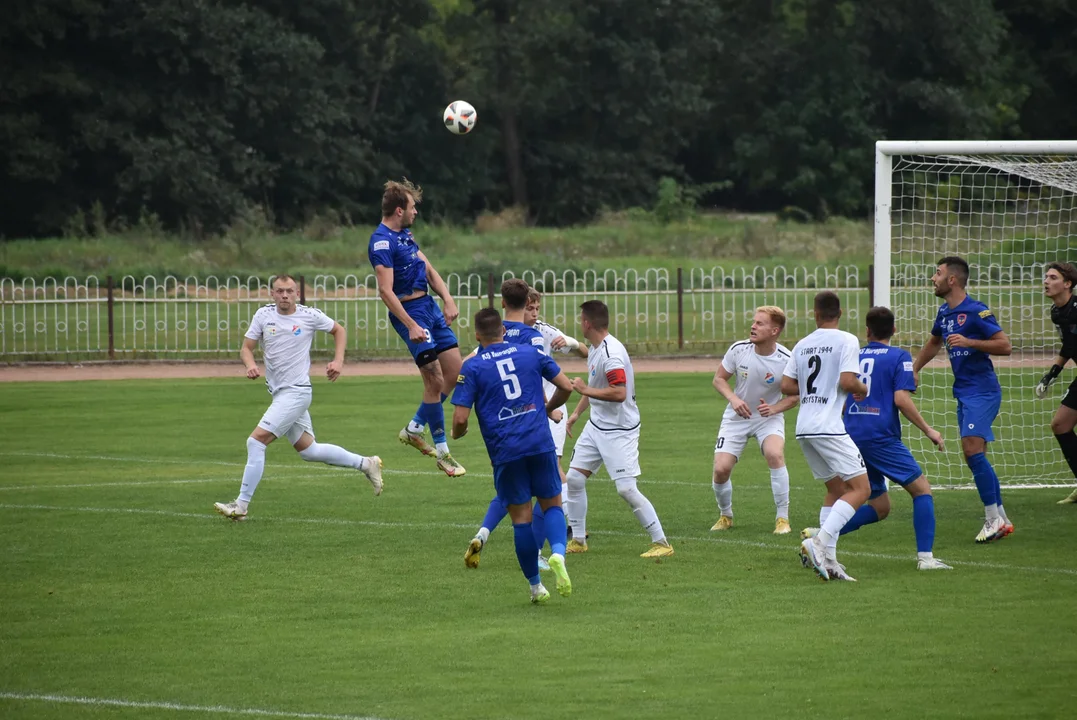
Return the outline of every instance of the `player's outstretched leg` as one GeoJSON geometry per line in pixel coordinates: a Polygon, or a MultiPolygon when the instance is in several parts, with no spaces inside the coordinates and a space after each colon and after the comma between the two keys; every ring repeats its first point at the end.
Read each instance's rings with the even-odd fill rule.
{"type": "Polygon", "coordinates": [[[490,502],[480,528],[469,544],[464,557],[465,565],[470,568],[478,568],[480,560],[480,554],[491,533],[508,513],[507,509],[501,500],[496,495],[490,502]]]}
{"type": "Polygon", "coordinates": [[[551,548],[549,566],[556,576],[557,590],[564,597],[570,597],[572,590],[572,585],[568,574],[564,557],[567,545],[567,525],[562,506],[554,505],[544,510],[544,529],[551,548]]]}
{"type": "Polygon", "coordinates": [[[618,493],[632,509],[642,527],[650,534],[652,543],[650,549],[643,553],[640,557],[649,558],[659,558],[674,555],[674,550],[666,538],[658,516],[651,502],[638,490],[636,477],[615,479],[615,483],[618,493]]]}
{"type": "Polygon", "coordinates": [[[379,456],[363,456],[349,451],[339,446],[326,443],[318,443],[309,433],[304,433],[294,446],[301,458],[308,462],[318,462],[333,466],[351,468],[361,471],[372,485],[375,496],[381,495],[383,483],[381,472],[383,464],[379,456]]]}
{"type": "Polygon", "coordinates": [[[228,503],[215,503],[214,507],[218,513],[235,520],[241,520],[246,518],[249,504],[264,472],[265,458],[267,445],[252,437],[248,437],[246,442],[248,457],[244,470],[240,493],[235,501],[228,503]]]}

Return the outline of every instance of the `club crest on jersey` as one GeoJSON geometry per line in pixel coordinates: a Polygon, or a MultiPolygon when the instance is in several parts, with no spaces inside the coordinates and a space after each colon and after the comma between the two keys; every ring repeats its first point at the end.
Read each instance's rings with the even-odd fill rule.
{"type": "Polygon", "coordinates": [[[764,382],[769,385],[769,384],[773,384],[776,378],[773,373],[767,371],[764,378],[764,382]]]}
{"type": "Polygon", "coordinates": [[[301,327],[298,325],[293,325],[291,331],[293,335],[298,336],[301,334],[301,327]]]}
{"type": "Polygon", "coordinates": [[[963,326],[967,319],[967,315],[965,314],[959,314],[957,317],[957,322],[958,326],[963,326]]]}

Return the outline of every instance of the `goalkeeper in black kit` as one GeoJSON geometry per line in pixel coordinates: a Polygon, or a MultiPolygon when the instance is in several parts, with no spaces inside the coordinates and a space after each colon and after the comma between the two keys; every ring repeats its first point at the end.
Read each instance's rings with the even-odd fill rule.
{"type": "MultiPolygon", "coordinates": [[[[1077,359],[1077,295],[1073,292],[1077,282],[1077,269],[1072,264],[1055,262],[1047,265],[1044,282],[1045,295],[1052,300],[1051,319],[1061,333],[1062,345],[1054,364],[1036,387],[1035,393],[1038,398],[1044,398],[1049,386],[1061,372],[1068,361],[1077,359]]],[[[1071,383],[1051,421],[1051,429],[1076,480],[1077,478],[1077,434],[1073,431],[1077,423],[1077,377],[1071,383]]],[[[1077,489],[1058,503],[1069,504],[1077,503],[1077,489]]]]}

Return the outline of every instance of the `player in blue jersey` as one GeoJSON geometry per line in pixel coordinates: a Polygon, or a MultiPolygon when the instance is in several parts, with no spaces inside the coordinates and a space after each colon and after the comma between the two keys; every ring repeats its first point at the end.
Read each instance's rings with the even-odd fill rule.
{"type": "Polygon", "coordinates": [[[1003,507],[999,479],[986,454],[986,443],[994,440],[992,425],[1001,407],[1001,388],[989,355],[1009,356],[1012,351],[1012,344],[987,305],[968,296],[965,290],[969,275],[969,265],[959,257],[949,256],[941,259],[932,278],[935,295],[944,300],[931,331],[931,337],[916,356],[913,372],[918,372],[933,359],[945,342],[954,377],[953,394],[957,402],[957,416],[963,452],[985,509],[985,523],[974,539],[980,544],[1005,537],[1015,530],[1003,507]]]}
{"type": "Polygon", "coordinates": [[[443,402],[451,390],[462,363],[456,336],[449,326],[460,315],[457,306],[442,278],[418,246],[409,228],[418,214],[416,206],[422,199],[422,189],[405,180],[401,182],[390,181],[386,183],[382,201],[382,221],[369,240],[368,258],[376,273],[379,296],[389,310],[389,321],[406,344],[420,371],[424,386],[422,401],[411,422],[399,434],[400,441],[437,458],[437,466],[451,477],[463,476],[466,471],[451,455],[446,441],[443,402]],[[429,294],[431,289],[444,301],[444,313],[429,294]],[[424,438],[426,424],[430,428],[435,447],[431,447],[424,438]]]}
{"type": "Polygon", "coordinates": [[[549,563],[556,576],[558,592],[565,598],[571,594],[571,583],[565,565],[567,526],[561,500],[561,484],[554,444],[547,419],[571,395],[571,384],[554,361],[531,346],[504,342],[505,329],[498,311],[487,307],[476,314],[474,324],[480,351],[462,367],[451,402],[455,407],[452,425],[453,439],[466,435],[471,408],[475,408],[481,433],[493,466],[494,485],[513,522],[516,552],[520,566],[531,587],[531,603],[545,603],[551,596],[540,581],[537,558],[539,549],[532,528],[532,498],[536,497],[545,514],[545,529],[552,551],[549,563]],[[542,382],[545,377],[557,387],[549,402],[545,399],[542,382]]]}
{"type": "MultiPolygon", "coordinates": [[[[936,523],[931,488],[919,465],[902,441],[899,412],[911,421],[941,451],[945,449],[942,436],[925,421],[914,404],[911,393],[916,389],[911,355],[905,350],[889,345],[895,330],[895,317],[887,307],[874,307],[867,313],[866,322],[868,344],[859,351],[859,377],[869,391],[864,399],[848,398],[844,414],[844,426],[859,450],[865,464],[870,485],[870,497],[839,532],[843,535],[886,518],[891,510],[886,477],[902,486],[912,497],[914,530],[917,548],[917,566],[919,570],[953,569],[932,556],[936,523]]],[[[802,535],[806,537],[813,534],[809,528],[802,535]]]]}
{"type": "MultiPolygon", "coordinates": [[[[544,350],[544,338],[538,330],[525,323],[525,311],[531,289],[523,279],[511,278],[504,281],[501,288],[502,304],[505,311],[504,322],[504,341],[511,344],[529,345],[534,347],[541,353],[546,354],[544,350]]],[[[465,565],[470,568],[477,568],[480,560],[480,554],[492,532],[508,513],[507,507],[498,495],[494,496],[489,505],[479,530],[469,543],[464,557],[465,565]]],[[[545,541],[544,515],[539,504],[535,504],[533,511],[533,527],[536,541],[540,551],[545,541]]],[[[540,556],[538,562],[541,570],[549,569],[547,561],[540,556]]]]}
{"type": "MultiPolygon", "coordinates": [[[[1044,283],[1045,295],[1052,300],[1051,319],[1060,332],[1061,346],[1052,366],[1035,388],[1037,398],[1044,398],[1052,381],[1060,374],[1069,360],[1077,360],[1077,295],[1073,292],[1077,284],[1077,269],[1072,264],[1055,262],[1047,265],[1044,283]]],[[[1077,424],[1077,377],[1070,384],[1051,420],[1051,429],[1075,478],[1077,478],[1077,435],[1073,432],[1077,424]]],[[[1077,489],[1057,503],[1062,505],[1077,503],[1077,489]]]]}

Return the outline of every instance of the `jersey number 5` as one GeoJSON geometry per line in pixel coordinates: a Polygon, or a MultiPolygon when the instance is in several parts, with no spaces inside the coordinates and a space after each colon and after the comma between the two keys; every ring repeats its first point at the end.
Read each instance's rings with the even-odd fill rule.
{"type": "Polygon", "coordinates": [[[501,378],[504,382],[503,387],[504,392],[507,399],[511,400],[519,398],[522,394],[521,386],[515,372],[514,362],[510,359],[496,361],[496,366],[499,372],[501,378]]]}

